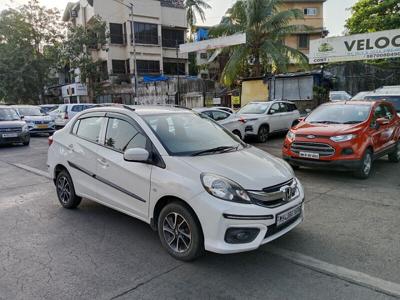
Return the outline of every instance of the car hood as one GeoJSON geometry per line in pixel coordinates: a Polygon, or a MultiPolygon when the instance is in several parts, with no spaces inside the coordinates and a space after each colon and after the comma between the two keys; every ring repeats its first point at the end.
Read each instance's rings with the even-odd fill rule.
{"type": "Polygon", "coordinates": [[[302,122],[293,128],[293,131],[298,135],[299,135],[334,136],[340,135],[351,134],[363,128],[363,123],[357,124],[317,124],[313,124],[302,122]]]}
{"type": "Polygon", "coordinates": [[[15,120],[17,121],[0,121],[0,128],[18,128],[23,127],[26,123],[23,121],[15,120]]]}
{"type": "Polygon", "coordinates": [[[24,121],[28,122],[33,121],[50,121],[53,119],[49,116],[24,116],[24,121]]]}
{"type": "Polygon", "coordinates": [[[211,173],[223,176],[234,181],[247,190],[258,190],[286,182],[294,177],[293,171],[289,165],[281,159],[279,159],[263,151],[251,146],[250,147],[239,151],[219,154],[193,157],[180,157],[180,159],[197,170],[202,173],[211,173]]]}

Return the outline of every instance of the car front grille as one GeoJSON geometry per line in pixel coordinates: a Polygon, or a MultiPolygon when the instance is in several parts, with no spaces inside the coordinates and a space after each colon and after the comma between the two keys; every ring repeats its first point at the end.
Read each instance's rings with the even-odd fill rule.
{"type": "Polygon", "coordinates": [[[328,144],[323,143],[303,142],[294,142],[291,146],[291,151],[297,154],[301,152],[307,152],[318,153],[320,157],[326,157],[331,156],[335,154],[335,149],[331,146],[328,144]]]}
{"type": "Polygon", "coordinates": [[[48,124],[51,122],[47,121],[35,121],[32,123],[37,124],[48,124]]]}
{"type": "Polygon", "coordinates": [[[247,192],[253,203],[265,207],[272,208],[280,206],[286,204],[291,201],[295,199],[299,196],[299,190],[297,186],[297,183],[295,179],[290,180],[285,182],[277,185],[265,188],[260,191],[249,190],[247,192]]]}
{"type": "Polygon", "coordinates": [[[0,128],[0,133],[18,133],[22,132],[22,128],[20,127],[15,127],[13,128],[0,128]]]}

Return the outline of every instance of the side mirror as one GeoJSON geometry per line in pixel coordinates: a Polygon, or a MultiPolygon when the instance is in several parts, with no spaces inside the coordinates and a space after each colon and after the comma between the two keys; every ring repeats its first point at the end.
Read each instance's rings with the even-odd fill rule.
{"type": "Polygon", "coordinates": [[[24,120],[25,116],[24,115],[20,115],[21,120],[24,120]]]}
{"type": "Polygon", "coordinates": [[[385,118],[378,118],[376,121],[376,123],[380,126],[389,124],[389,120],[385,118]]]}
{"type": "Polygon", "coordinates": [[[134,162],[147,162],[149,159],[150,154],[149,153],[146,149],[140,148],[133,148],[126,150],[124,153],[124,159],[125,161],[134,162]]]}
{"type": "Polygon", "coordinates": [[[274,115],[276,112],[276,111],[271,109],[268,114],[270,115],[274,115]]]}

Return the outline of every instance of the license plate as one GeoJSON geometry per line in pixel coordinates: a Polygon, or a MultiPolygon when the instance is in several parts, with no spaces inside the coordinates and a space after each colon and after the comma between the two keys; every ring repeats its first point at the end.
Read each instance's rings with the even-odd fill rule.
{"type": "Polygon", "coordinates": [[[18,137],[18,134],[16,133],[10,133],[6,134],[2,134],[2,137],[5,138],[11,138],[18,137]]]}
{"type": "Polygon", "coordinates": [[[308,158],[315,159],[319,159],[320,157],[319,153],[307,152],[300,152],[299,154],[301,158],[308,158]]]}
{"type": "Polygon", "coordinates": [[[46,124],[41,124],[36,126],[38,127],[36,128],[40,129],[44,129],[48,128],[48,125],[46,124]]]}
{"type": "Polygon", "coordinates": [[[282,213],[277,215],[276,218],[276,223],[277,227],[281,226],[295,218],[301,214],[302,210],[302,206],[300,205],[299,205],[282,213]]]}

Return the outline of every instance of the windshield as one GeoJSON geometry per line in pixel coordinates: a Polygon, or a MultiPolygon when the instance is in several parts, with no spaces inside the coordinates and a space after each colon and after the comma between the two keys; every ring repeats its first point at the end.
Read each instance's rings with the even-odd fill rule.
{"type": "Polygon", "coordinates": [[[40,108],[36,107],[21,107],[17,109],[20,115],[23,116],[41,116],[45,115],[41,112],[40,108]]]}
{"type": "Polygon", "coordinates": [[[238,114],[262,114],[266,113],[266,112],[269,107],[269,103],[250,103],[248,104],[238,111],[238,114]]]}
{"type": "Polygon", "coordinates": [[[57,109],[59,107],[57,106],[43,106],[45,107],[41,107],[41,111],[44,113],[48,113],[52,111],[57,109]]]}
{"type": "Polygon", "coordinates": [[[10,108],[0,108],[0,121],[11,121],[20,120],[20,118],[14,109],[10,108]]]}
{"type": "Polygon", "coordinates": [[[400,112],[400,96],[369,96],[365,98],[369,100],[383,100],[392,103],[395,108],[397,112],[400,112]]]}
{"type": "Polygon", "coordinates": [[[368,119],[371,109],[370,105],[344,104],[340,104],[336,105],[324,105],[319,107],[306,118],[307,123],[315,123],[338,124],[355,124],[363,122],[368,119]]]}
{"type": "Polygon", "coordinates": [[[153,131],[170,155],[179,156],[202,155],[232,151],[236,151],[245,146],[240,140],[233,136],[223,128],[208,118],[200,115],[188,113],[180,113],[176,114],[169,114],[151,115],[143,116],[143,118],[153,131]]]}

